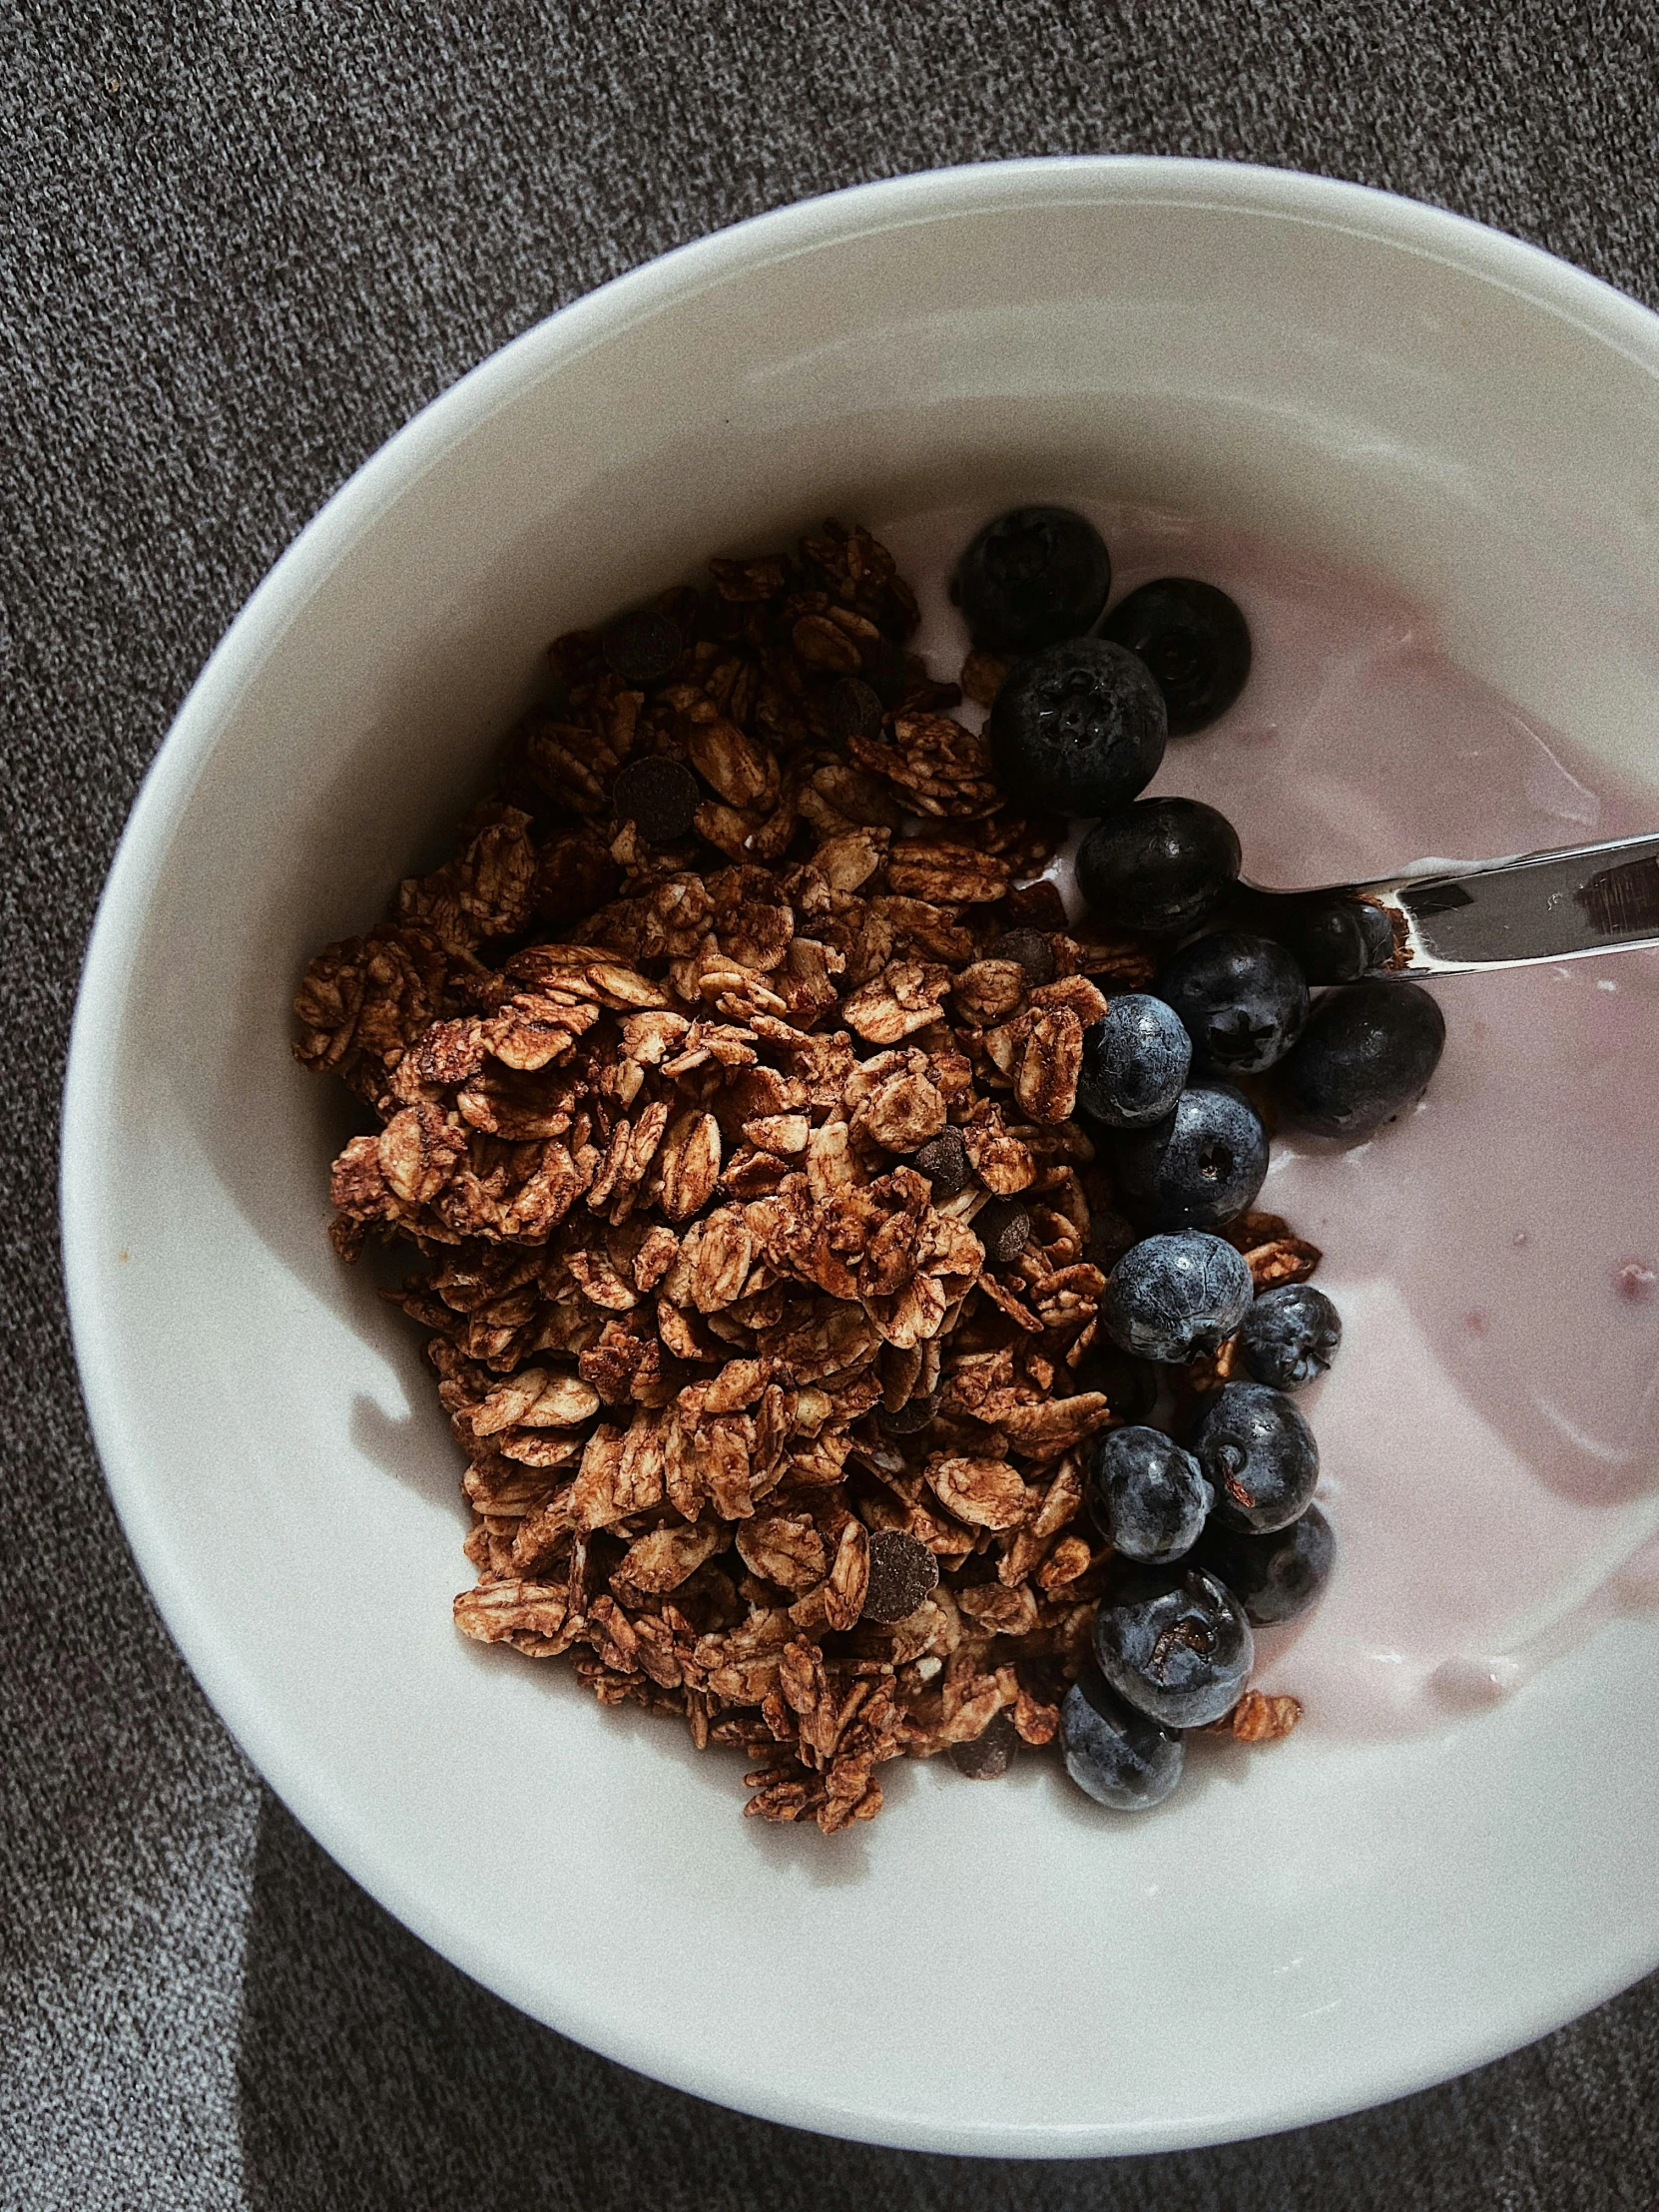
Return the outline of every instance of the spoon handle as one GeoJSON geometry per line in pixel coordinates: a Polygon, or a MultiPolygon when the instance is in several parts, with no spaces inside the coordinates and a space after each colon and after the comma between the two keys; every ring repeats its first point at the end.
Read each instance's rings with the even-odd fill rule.
{"type": "Polygon", "coordinates": [[[1315,983],[1353,981],[1367,975],[1470,972],[1576,958],[1617,950],[1659,946],[1659,832],[1318,891],[1289,893],[1242,886],[1264,925],[1294,944],[1315,983]]]}

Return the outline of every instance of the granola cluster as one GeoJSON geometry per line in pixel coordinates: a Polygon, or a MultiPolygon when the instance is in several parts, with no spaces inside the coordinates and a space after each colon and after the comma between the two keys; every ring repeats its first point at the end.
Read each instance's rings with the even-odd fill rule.
{"type": "MultiPolygon", "coordinates": [[[[1010,1737],[1045,1745],[1086,1646],[1108,1551],[1082,1514],[1081,1447],[1123,1416],[1121,1370],[1095,1329],[1105,1273],[1134,1238],[1074,1108],[1084,1030],[1154,966],[1139,940],[1081,941],[1042,870],[1067,826],[1022,814],[996,786],[984,742],[948,713],[964,696],[904,651],[916,605],[882,545],[832,522],[790,557],[712,564],[713,592],[673,591],[614,632],[569,634],[551,648],[556,693],[512,735],[493,795],[461,824],[455,857],[402,887],[387,921],[316,956],[296,997],[301,1062],[337,1073],[377,1119],[333,1163],[334,1243],[350,1259],[370,1236],[412,1244],[424,1265],[393,1297],[418,1324],[466,1468],[475,1585],[454,1603],[464,1633],[542,1659],[567,1653],[598,1698],[682,1716],[696,1739],[745,1749],[750,1814],[836,1830],[879,1810],[881,1763],[1010,1737]],[[686,792],[683,814],[613,806],[624,770],[667,763],[631,788],[686,792]]],[[[1272,1217],[1247,1216],[1230,1230],[1261,1286],[1308,1275],[1319,1256],[1272,1217]]],[[[1231,1725],[1248,1742],[1285,1733],[1295,1701],[1247,1695],[1231,1725]]],[[[976,654],[963,675],[982,701],[1001,672],[976,654]]],[[[1225,1351],[1187,1385],[1224,1381],[1225,1351]]]]}

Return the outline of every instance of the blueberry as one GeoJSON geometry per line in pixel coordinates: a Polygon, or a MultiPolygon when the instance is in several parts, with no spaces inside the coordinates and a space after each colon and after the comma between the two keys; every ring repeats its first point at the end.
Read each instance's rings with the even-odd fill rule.
{"type": "Polygon", "coordinates": [[[1422,988],[1404,981],[1372,981],[1341,988],[1323,998],[1281,1071],[1282,1094],[1289,1117],[1315,1133],[1354,1140],[1370,1135],[1421,1094],[1439,1061],[1445,1037],[1444,1018],[1436,1001],[1422,988]]]}
{"type": "Polygon", "coordinates": [[[974,645],[997,655],[1023,655],[1087,632],[1099,617],[1110,591],[1111,567],[1107,548],[1098,531],[1082,516],[1061,507],[1033,506],[1013,510],[993,520],[978,533],[961,557],[951,591],[967,620],[974,645]]]}
{"type": "Polygon", "coordinates": [[[1116,1696],[1092,1667],[1069,1688],[1061,1709],[1060,1740],[1067,1772],[1080,1789],[1103,1806],[1126,1812],[1150,1810],[1168,1796],[1180,1780],[1184,1763],[1184,1739],[1152,1721],[1116,1696]]]}
{"type": "Polygon", "coordinates": [[[1002,788],[1027,809],[1090,817],[1113,813],[1135,798],[1155,774],[1164,753],[1166,721],[1162,699],[1142,663],[1118,646],[1091,638],[1056,644],[1015,665],[999,689],[987,725],[994,767],[1002,788]]]}
{"type": "Polygon", "coordinates": [[[1325,1294],[1307,1284],[1286,1284],[1269,1290],[1256,1299],[1239,1333],[1239,1357],[1254,1380],[1279,1390],[1292,1391],[1308,1385],[1330,1367],[1342,1340],[1342,1324],[1337,1308],[1325,1294]]]}
{"type": "Polygon", "coordinates": [[[1315,1602],[1329,1578],[1335,1547],[1331,1526],[1317,1505],[1310,1504],[1300,1517],[1283,1529],[1267,1535],[1253,1535],[1229,1529],[1212,1520],[1198,1544],[1193,1560],[1215,1575],[1239,1599],[1252,1623],[1271,1626],[1295,1619],[1315,1602]]]}
{"type": "Polygon", "coordinates": [[[1234,1086],[1209,1078],[1185,1089],[1171,1114],[1155,1126],[1121,1136],[1116,1147],[1117,1182],[1126,1209],[1150,1229],[1165,1230],[1209,1227],[1230,1221],[1250,1206],[1265,1180],[1269,1156],[1268,1135],[1257,1112],[1234,1086]]]}
{"type": "Polygon", "coordinates": [[[1160,933],[1191,930],[1205,920],[1227,897],[1238,876],[1242,857],[1239,839],[1231,824],[1217,810],[1186,798],[1164,798],[1139,801],[1101,821],[1086,836],[1077,855],[1077,877],[1088,906],[1099,920],[1112,927],[1160,933]]]}
{"type": "Polygon", "coordinates": [[[1113,1268],[1101,1297],[1100,1318],[1107,1333],[1120,1349],[1140,1359],[1169,1364],[1183,1363],[1197,1353],[1214,1349],[1235,1332],[1254,1295],[1252,1280],[1243,1256],[1220,1238],[1192,1231],[1150,1237],[1132,1247],[1113,1268]]]}
{"type": "Polygon", "coordinates": [[[1136,1567],[1119,1570],[1098,1606],[1093,1631],[1093,1656],[1108,1685],[1141,1712],[1168,1728],[1203,1727],[1231,1710],[1245,1688],[1254,1659],[1254,1638],[1241,1604],[1215,1576],[1187,1564],[1170,1567],[1136,1567]]]}
{"type": "Polygon", "coordinates": [[[1179,1016],[1163,1001],[1144,994],[1129,993],[1109,1000],[1105,1017],[1084,1032],[1082,1064],[1077,1089],[1078,1110],[1108,1128],[1132,1128],[1151,1125],[1170,1113],[1186,1084],[1191,1062],[1191,1041],[1179,1016]]]}
{"type": "Polygon", "coordinates": [[[1308,1421],[1288,1395],[1256,1382],[1229,1382],[1210,1400],[1194,1424],[1189,1444],[1215,1491],[1214,1515],[1224,1526],[1263,1535],[1289,1525],[1307,1508],[1319,1476],[1319,1451],[1308,1421]]]}
{"type": "Polygon", "coordinates": [[[1123,1557],[1146,1563],[1168,1563],[1189,1551],[1199,1537],[1215,1496],[1195,1458],[1161,1430],[1134,1424],[1106,1432],[1091,1452],[1086,1480],[1088,1503],[1097,1525],[1123,1557]]]}
{"type": "Polygon", "coordinates": [[[1144,661],[1159,684],[1167,706],[1170,734],[1190,735],[1218,720],[1236,701],[1249,677],[1252,655],[1250,632],[1241,611],[1229,596],[1215,587],[1190,578],[1170,577],[1147,583],[1125,597],[1104,624],[1102,634],[1127,647],[1144,661]]]}
{"type": "Polygon", "coordinates": [[[1387,910],[1347,890],[1300,893],[1266,890],[1236,882],[1223,910],[1228,925],[1272,938],[1290,950],[1311,987],[1353,982],[1386,971],[1395,949],[1394,929],[1387,910]]]}
{"type": "Polygon", "coordinates": [[[1347,893],[1310,898],[1297,909],[1287,936],[1310,983],[1325,984],[1354,982],[1386,966],[1394,951],[1394,928],[1385,908],[1347,893]]]}
{"type": "Polygon", "coordinates": [[[1156,990],[1181,1016],[1193,1040],[1196,1067],[1252,1074],[1275,1064],[1291,1047],[1307,1021],[1311,999],[1302,970],[1290,950],[1268,938],[1234,931],[1206,934],[1181,947],[1166,963],[1157,980],[1156,990]]]}

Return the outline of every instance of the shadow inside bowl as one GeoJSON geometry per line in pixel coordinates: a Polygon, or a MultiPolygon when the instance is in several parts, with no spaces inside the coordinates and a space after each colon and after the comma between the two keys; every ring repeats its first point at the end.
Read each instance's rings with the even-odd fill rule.
{"type": "MultiPolygon", "coordinates": [[[[348,1431],[351,1446],[366,1458],[434,1502],[453,1506],[458,1542],[472,1523],[461,1487],[466,1461],[436,1407],[430,1372],[413,1352],[409,1399],[402,1413],[389,1412],[376,1397],[360,1392],[352,1402],[348,1431]]],[[[397,1351],[408,1357],[414,1348],[400,1342],[397,1351]]],[[[394,1312],[393,1319],[409,1331],[404,1318],[394,1312]]],[[[457,1571],[466,1566],[457,1549],[457,1571]]]]}

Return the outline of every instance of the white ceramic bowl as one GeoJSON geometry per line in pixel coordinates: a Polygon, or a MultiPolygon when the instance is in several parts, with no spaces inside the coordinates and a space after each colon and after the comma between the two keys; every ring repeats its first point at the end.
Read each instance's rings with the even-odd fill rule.
{"type": "Polygon", "coordinates": [[[1607,1996],[1659,1961],[1659,1634],[1619,1623],[1505,1709],[1425,1741],[1345,1749],[1300,1740],[1111,1833],[1045,1771],[981,1792],[908,1768],[881,1822],[832,1842],[740,1820],[735,1771],[660,1724],[602,1712],[568,1679],[464,1644],[448,1621],[464,1573],[456,1460],[403,1321],[333,1260],[320,1228],[338,1104],[287,1059],[291,989],[310,949],[367,921],[473,786],[482,755],[526,698],[543,643],[728,546],[759,546],[817,518],[1045,490],[1144,500],[1241,522],[1387,577],[1439,612],[1450,651],[1544,722],[1652,783],[1659,556],[1659,320],[1570,268],[1462,221],[1359,189],[1254,169],[1133,159],[1015,164],[904,179],[787,210],[678,252],[559,313],[478,368],[389,443],[323,510],[253,597],[185,705],[128,826],[93,937],[74,1035],[63,1168],[67,1273],[88,1402],[125,1529],[173,1632],[230,1727],[297,1816],[362,1884],[441,1952],[538,2017],[649,2074],[779,2120],[902,2145],[1017,2155],[1145,2151],[1270,2130],[1398,2094],[1502,2052],[1607,1996]]]}

